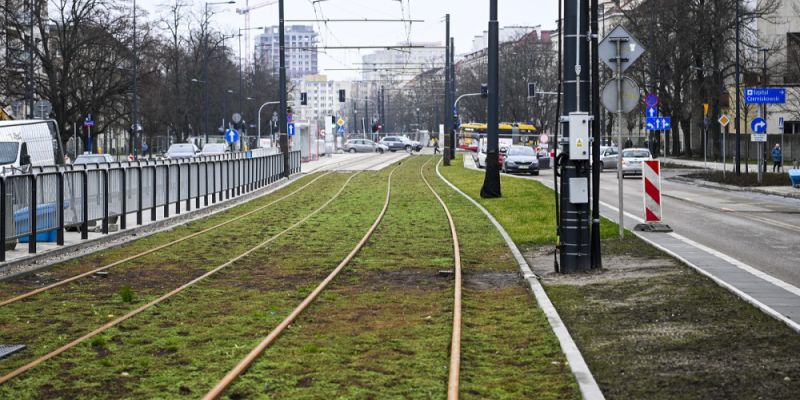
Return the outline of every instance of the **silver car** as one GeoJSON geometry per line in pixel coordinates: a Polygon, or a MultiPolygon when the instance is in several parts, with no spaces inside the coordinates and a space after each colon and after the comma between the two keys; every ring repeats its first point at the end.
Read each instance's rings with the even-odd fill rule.
{"type": "Polygon", "coordinates": [[[181,159],[192,158],[200,151],[194,144],[190,143],[182,143],[180,144],[172,144],[169,148],[165,155],[169,159],[181,159]]]}
{"type": "Polygon", "coordinates": [[[373,141],[366,139],[350,139],[344,144],[343,148],[345,152],[355,153],[359,152],[364,153],[370,153],[374,152],[383,153],[389,148],[382,144],[373,142],[373,141]]]}
{"type": "Polygon", "coordinates": [[[602,146],[600,152],[600,169],[617,169],[618,148],[613,146],[602,146]]]}
{"type": "Polygon", "coordinates": [[[505,158],[502,167],[503,172],[508,173],[512,173],[516,172],[521,173],[529,173],[535,175],[539,175],[539,161],[537,153],[535,152],[533,148],[526,146],[510,146],[507,149],[505,158]]]}
{"type": "Polygon", "coordinates": [[[653,159],[649,150],[644,148],[630,148],[622,150],[622,176],[623,178],[628,175],[642,175],[642,165],[643,161],[649,160],[653,159]]]}

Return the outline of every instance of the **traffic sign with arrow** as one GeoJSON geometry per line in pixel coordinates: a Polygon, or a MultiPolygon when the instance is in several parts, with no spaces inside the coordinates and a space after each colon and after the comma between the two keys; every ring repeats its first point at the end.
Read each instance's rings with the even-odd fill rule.
{"type": "Polygon", "coordinates": [[[765,119],[763,118],[760,117],[753,119],[751,123],[751,128],[753,132],[754,133],[758,134],[765,133],[767,128],[767,123],[765,119]]]}
{"type": "Polygon", "coordinates": [[[671,117],[656,117],[652,118],[646,118],[646,129],[649,130],[654,131],[667,130],[671,130],[671,117]]]}

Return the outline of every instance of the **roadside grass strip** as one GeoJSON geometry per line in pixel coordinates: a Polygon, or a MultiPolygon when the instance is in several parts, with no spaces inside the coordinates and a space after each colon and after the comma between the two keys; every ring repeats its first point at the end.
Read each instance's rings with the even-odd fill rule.
{"type": "MultiPolygon", "coordinates": [[[[147,310],[0,386],[0,398],[153,398],[200,397],[257,343],[257,339],[279,322],[338,261],[373,221],[379,210],[377,199],[385,195],[385,176],[362,174],[353,178],[340,197],[302,224],[202,282],[147,310]]],[[[258,229],[264,227],[257,224],[247,234],[265,239],[258,229]]],[[[331,197],[330,193],[321,190],[317,195],[320,203],[331,197]]],[[[352,174],[336,174],[339,185],[352,174]]],[[[263,221],[262,225],[273,225],[275,221],[263,221]]],[[[284,224],[291,224],[292,219],[287,216],[284,224]]]]}
{"type": "MultiPolygon", "coordinates": [[[[231,398],[374,398],[441,399],[446,397],[453,304],[453,275],[438,273],[453,270],[453,250],[446,214],[419,177],[419,169],[429,157],[416,156],[407,159],[394,175],[390,208],[372,239],[351,264],[295,323],[226,393],[231,398]]],[[[499,234],[481,214],[476,214],[472,205],[441,183],[435,174],[433,160],[424,170],[426,177],[451,209],[461,244],[464,267],[463,316],[461,355],[461,399],[535,398],[540,399],[580,399],[577,388],[548,324],[518,275],[516,265],[499,234]]]]}
{"type": "Polygon", "coordinates": [[[441,169],[445,177],[488,208],[507,230],[526,255],[582,353],[607,399],[796,399],[800,390],[800,336],[780,322],[765,314],[707,278],[628,233],[623,241],[614,238],[616,224],[604,219],[602,226],[604,271],[564,276],[553,273],[554,236],[537,238],[526,228],[514,227],[535,220],[537,224],[555,220],[552,191],[538,182],[511,178],[503,178],[503,199],[481,200],[478,195],[484,173],[465,169],[459,158],[453,167],[441,169]],[[549,209],[544,215],[534,209],[549,209]],[[526,202],[516,196],[532,200],[526,202]]]}

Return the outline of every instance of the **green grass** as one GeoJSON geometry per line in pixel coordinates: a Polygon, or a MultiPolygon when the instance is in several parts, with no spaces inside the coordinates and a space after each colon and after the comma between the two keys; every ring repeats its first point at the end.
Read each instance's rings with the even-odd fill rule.
{"type": "MultiPolygon", "coordinates": [[[[800,336],[779,322],[739,299],[730,292],[631,235],[622,240],[615,239],[616,225],[607,220],[602,227],[603,247],[607,270],[568,277],[544,277],[545,289],[579,347],[607,399],[796,399],[800,389],[800,336]],[[638,275],[626,275],[625,269],[643,272],[638,275]],[[647,268],[655,262],[659,268],[647,268]]],[[[464,169],[459,158],[453,167],[442,169],[444,175],[490,210],[517,243],[533,249],[554,247],[555,237],[540,233],[539,228],[554,219],[554,208],[539,203],[540,199],[553,203],[553,192],[542,185],[518,179],[503,179],[503,199],[482,200],[478,196],[483,173],[464,169]],[[531,206],[517,197],[521,193],[535,201],[536,208],[548,210],[544,214],[530,210],[531,206]]]]}

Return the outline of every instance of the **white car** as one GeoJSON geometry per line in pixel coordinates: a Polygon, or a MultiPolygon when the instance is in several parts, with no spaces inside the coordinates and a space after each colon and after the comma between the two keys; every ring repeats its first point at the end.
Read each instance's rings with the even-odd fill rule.
{"type": "Polygon", "coordinates": [[[622,151],[622,176],[623,178],[628,175],[642,175],[642,162],[648,160],[652,160],[653,158],[649,150],[644,148],[627,148],[622,151]]]}

